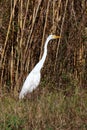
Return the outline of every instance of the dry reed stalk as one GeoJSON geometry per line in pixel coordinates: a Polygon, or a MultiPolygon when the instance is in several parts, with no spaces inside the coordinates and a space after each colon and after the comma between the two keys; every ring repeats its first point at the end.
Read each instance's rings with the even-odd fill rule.
{"type": "MultiPolygon", "coordinates": [[[[30,3],[30,0],[27,1],[27,4],[26,4],[27,6],[26,6],[26,11],[23,22],[22,22],[22,26],[21,26],[21,36],[20,39],[18,40],[19,41],[20,45],[22,47],[22,45],[24,45],[25,41],[23,40],[23,36],[24,36],[24,29],[25,29],[26,19],[27,18],[27,14],[28,14],[29,3],[30,3]]],[[[19,73],[18,74],[19,62],[20,60],[19,60],[19,57],[17,61],[17,70],[16,70],[16,81],[18,81],[18,82],[16,82],[16,88],[15,88],[15,92],[16,92],[16,90],[18,90],[19,89],[19,84],[20,84],[19,82],[18,79],[20,80],[18,76],[19,73]]],[[[21,50],[21,57],[22,58],[21,61],[22,63],[21,64],[23,64],[21,65],[22,68],[21,68],[21,73],[23,72],[24,59],[25,59],[25,56],[23,52],[23,50],[21,50]]],[[[22,10],[22,7],[23,5],[22,5],[23,3],[21,3],[21,10],[22,10]]],[[[18,19],[18,22],[19,22],[19,19],[18,19]]],[[[22,49],[22,48],[19,48],[19,49],[22,49]]],[[[22,76],[22,74],[20,74],[22,76]]],[[[22,14],[21,15],[22,15],[22,14]]],[[[22,18],[22,17],[21,18],[22,18]]],[[[20,55],[20,54],[19,55],[20,55]]],[[[20,57],[20,56],[19,56],[20,57]]]]}
{"type": "MultiPolygon", "coordinates": [[[[68,0],[66,0],[64,12],[62,20],[61,28],[60,32],[60,36],[62,36],[62,35],[64,24],[66,13],[68,4],[68,0]]],[[[57,60],[58,56],[59,48],[61,39],[59,39],[59,40],[56,53],[56,57],[54,67],[54,71],[56,71],[57,60]]]]}
{"type": "Polygon", "coordinates": [[[19,42],[20,46],[20,50],[19,51],[20,55],[19,53],[20,59],[20,64],[21,62],[20,66],[20,70],[22,73],[23,69],[22,71],[23,66],[22,57],[23,57],[22,48],[22,43],[23,39],[22,35],[23,29],[23,0],[21,0],[20,3],[20,15],[19,13],[20,17],[20,23],[19,21],[20,29],[20,44],[19,42]]]}
{"type": "Polygon", "coordinates": [[[53,23],[53,31],[55,27],[55,18],[54,13],[55,15],[54,11],[55,13],[55,1],[53,0],[53,19],[52,17],[53,23]]]}
{"type": "Polygon", "coordinates": [[[49,0],[47,6],[46,14],[44,27],[43,32],[42,42],[41,46],[40,55],[39,59],[41,59],[43,51],[42,52],[44,44],[45,33],[47,25],[47,20],[49,12],[49,8],[51,0],[49,0]]]}
{"type": "MultiPolygon", "coordinates": [[[[16,84],[17,84],[19,74],[18,70],[19,72],[19,68],[20,58],[20,8],[19,6],[18,19],[18,25],[17,38],[17,44],[18,44],[16,49],[17,59],[16,69],[15,78],[16,84]]],[[[20,6],[20,0],[18,1],[19,3],[20,6]]],[[[18,85],[16,85],[16,86],[17,86],[18,85]]]]}
{"type": "MultiPolygon", "coordinates": [[[[3,77],[4,70],[5,60],[5,56],[6,58],[5,54],[7,43],[10,31],[12,21],[14,14],[15,8],[17,1],[17,0],[14,1],[14,6],[11,13],[10,17],[9,26],[8,24],[8,29],[5,41],[4,46],[4,50],[3,48],[1,60],[0,68],[2,68],[1,79],[1,85],[2,87],[3,77]]],[[[12,75],[12,74],[11,73],[11,75],[12,75]]]]}
{"type": "Polygon", "coordinates": [[[23,0],[20,1],[20,6],[19,19],[20,32],[20,50],[22,46],[22,42],[23,36],[22,38],[23,28],[23,16],[22,18],[23,14],[23,0]]]}
{"type": "Polygon", "coordinates": [[[15,8],[17,1],[18,0],[14,0],[14,6],[11,13],[10,17],[9,26],[8,24],[8,29],[5,41],[4,46],[4,48],[2,54],[1,61],[1,65],[2,67],[3,58],[5,61],[4,57],[7,44],[8,38],[10,31],[12,21],[15,9],[15,8]]]}
{"type": "MultiPolygon", "coordinates": [[[[28,11],[30,0],[28,0],[27,3],[26,11],[23,23],[23,30],[24,30],[27,17],[28,11]]],[[[24,33],[24,31],[22,31],[22,37],[23,37],[24,33]]],[[[23,60],[23,66],[25,62],[25,60],[23,60]]],[[[24,59],[25,59],[25,55],[24,54],[23,59],[24,59]]],[[[22,44],[24,44],[25,41],[24,40],[22,44]]],[[[23,38],[22,38],[22,39],[23,39],[23,38]]]]}
{"type": "MultiPolygon", "coordinates": [[[[2,53],[1,61],[0,68],[2,68],[1,76],[1,80],[0,84],[2,87],[3,77],[4,70],[5,60],[5,56],[6,58],[5,53],[7,45],[7,43],[10,31],[12,20],[14,15],[16,3],[17,3],[17,0],[14,0],[14,5],[10,16],[10,20],[9,23],[6,37],[3,50],[2,53]]],[[[11,71],[11,77],[12,75],[12,69],[11,71]]]]}
{"type": "MultiPolygon", "coordinates": [[[[28,39],[26,44],[25,54],[27,52],[28,46],[34,27],[36,19],[37,18],[38,12],[40,8],[41,2],[43,1],[41,0],[38,2],[38,5],[36,10],[36,13],[35,10],[34,11],[33,13],[32,27],[31,27],[30,33],[29,33],[28,39]]],[[[35,9],[35,8],[34,9],[35,9]]]]}
{"type": "MultiPolygon", "coordinates": [[[[79,51],[79,60],[78,58],[79,62],[78,60],[80,66],[84,65],[83,64],[82,60],[83,62],[82,58],[83,60],[83,48],[80,48],[79,51]]],[[[80,80],[79,84],[81,87],[82,83],[82,73],[83,75],[82,71],[82,69],[79,73],[79,82],[80,80]]]]}
{"type": "Polygon", "coordinates": [[[24,53],[25,55],[26,53],[28,58],[27,59],[27,66],[24,66],[27,68],[24,68],[28,71],[29,71],[30,61],[31,50],[28,49],[29,45],[30,47],[33,39],[31,38],[32,34],[35,24],[36,20],[40,7],[40,6],[42,2],[42,0],[40,0],[38,3],[38,5],[36,9],[34,6],[33,16],[31,28],[27,41],[26,46],[24,53]],[[28,52],[28,50],[29,50],[29,51],[28,52]]]}
{"type": "Polygon", "coordinates": [[[75,47],[74,54],[74,64],[73,69],[74,67],[74,75],[76,80],[78,80],[77,70],[76,65],[77,67],[77,51],[75,47]]]}
{"type": "Polygon", "coordinates": [[[17,92],[15,90],[19,90],[18,89],[19,85],[19,79],[18,81],[19,77],[19,67],[20,65],[20,70],[21,72],[23,67],[22,66],[23,61],[22,63],[22,61],[23,51],[22,53],[22,48],[23,34],[23,1],[21,0],[19,2],[20,8],[19,6],[18,19],[18,25],[19,25],[17,37],[18,46],[17,47],[17,51],[18,55],[17,60],[17,64],[15,77],[16,85],[15,89],[14,91],[17,92]]]}
{"type": "Polygon", "coordinates": [[[24,19],[23,24],[21,31],[21,37],[20,42],[22,47],[23,42],[23,38],[25,25],[28,12],[29,4],[30,0],[27,1],[26,11],[24,19]]]}
{"type": "MultiPolygon", "coordinates": [[[[10,65],[10,74],[11,86],[11,92],[13,89],[13,82],[14,78],[13,80],[14,70],[14,58],[13,54],[14,56],[13,51],[13,41],[12,41],[11,54],[11,61],[9,67],[10,65]]],[[[14,21],[12,21],[12,30],[14,33],[14,21]]],[[[11,1],[11,13],[12,11],[12,10],[14,6],[13,4],[12,6],[12,0],[11,1]]],[[[13,13],[13,17],[14,19],[14,15],[13,13]]],[[[15,3],[14,2],[14,4],[15,4],[15,3]]],[[[14,34],[13,35],[14,37],[14,34]]]]}
{"type": "Polygon", "coordinates": [[[61,4],[61,0],[59,0],[58,3],[57,9],[56,7],[55,9],[56,3],[56,1],[53,1],[53,20],[52,18],[53,22],[53,27],[52,28],[54,29],[52,29],[54,33],[55,33],[59,22],[61,18],[61,16],[59,16],[59,13],[61,4]]]}
{"type": "Polygon", "coordinates": [[[13,59],[13,46],[12,44],[11,56],[11,62],[10,67],[11,65],[10,71],[11,83],[11,90],[13,90],[13,76],[14,68],[13,64],[14,66],[13,59]]]}
{"type": "Polygon", "coordinates": [[[74,2],[73,0],[71,6],[72,4],[72,8],[71,9],[75,20],[75,24],[77,28],[78,26],[77,25],[77,21],[76,14],[74,8],[74,2]]]}
{"type": "Polygon", "coordinates": [[[82,79],[84,74],[84,67],[83,67],[85,62],[84,61],[83,54],[84,56],[84,49],[83,44],[82,42],[78,51],[78,55],[77,59],[78,69],[80,69],[78,74],[79,76],[79,82],[80,80],[79,84],[81,87],[82,83],[82,79]]]}

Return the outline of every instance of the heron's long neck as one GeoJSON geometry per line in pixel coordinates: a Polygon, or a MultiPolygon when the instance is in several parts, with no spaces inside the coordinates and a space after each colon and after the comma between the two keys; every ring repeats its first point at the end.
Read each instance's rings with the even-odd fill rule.
{"type": "Polygon", "coordinates": [[[44,47],[44,52],[42,58],[36,66],[38,67],[38,70],[42,70],[40,69],[42,68],[46,58],[47,54],[47,47],[49,40],[50,39],[47,39],[44,47]]]}
{"type": "Polygon", "coordinates": [[[41,61],[40,61],[43,68],[43,65],[45,61],[47,54],[47,46],[49,41],[47,40],[44,47],[44,51],[41,61]]]}

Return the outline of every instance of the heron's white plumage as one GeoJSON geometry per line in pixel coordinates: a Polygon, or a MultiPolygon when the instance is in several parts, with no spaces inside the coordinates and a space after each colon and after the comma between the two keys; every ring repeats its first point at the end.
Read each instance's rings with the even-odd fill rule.
{"type": "Polygon", "coordinates": [[[40,73],[41,72],[31,71],[29,75],[27,77],[24,83],[21,91],[19,97],[19,99],[23,99],[25,95],[29,92],[30,93],[35,89],[37,89],[35,88],[39,85],[40,81],[40,73]]]}
{"type": "Polygon", "coordinates": [[[49,35],[46,41],[44,48],[44,52],[42,58],[36,65],[33,69],[29,74],[26,79],[24,83],[21,91],[19,95],[19,99],[23,99],[26,94],[31,92],[35,89],[36,89],[40,82],[41,74],[40,76],[40,71],[43,66],[44,63],[47,55],[47,48],[48,42],[52,39],[60,38],[60,36],[50,35],[49,35]]]}

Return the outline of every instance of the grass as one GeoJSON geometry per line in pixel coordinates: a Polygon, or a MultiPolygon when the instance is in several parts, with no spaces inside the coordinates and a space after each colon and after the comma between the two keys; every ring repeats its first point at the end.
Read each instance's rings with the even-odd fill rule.
{"type": "Polygon", "coordinates": [[[86,130],[87,128],[87,97],[86,90],[79,88],[76,87],[72,95],[66,95],[63,90],[51,92],[46,88],[42,88],[42,92],[38,95],[32,94],[32,95],[30,99],[25,99],[21,101],[20,102],[17,98],[13,98],[12,96],[7,94],[3,96],[0,100],[0,129],[3,130],[86,130]]]}

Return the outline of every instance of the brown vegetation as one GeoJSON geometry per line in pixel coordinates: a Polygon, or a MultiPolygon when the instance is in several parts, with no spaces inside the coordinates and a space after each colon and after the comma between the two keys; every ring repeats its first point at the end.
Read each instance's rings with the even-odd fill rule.
{"type": "Polygon", "coordinates": [[[51,130],[55,129],[59,130],[74,129],[78,130],[80,128],[85,130],[87,127],[86,122],[87,124],[85,113],[87,113],[86,107],[87,103],[82,101],[83,100],[87,99],[86,95],[87,79],[87,0],[16,0],[12,1],[6,0],[1,0],[0,3],[0,64],[0,95],[2,98],[0,102],[2,105],[1,112],[4,108],[2,102],[2,100],[6,101],[8,107],[4,114],[3,112],[1,117],[0,122],[5,123],[0,129],[5,129],[7,123],[6,121],[10,119],[14,120],[14,118],[18,118],[19,123],[18,128],[11,128],[14,129],[20,129],[21,123],[21,118],[25,119],[24,122],[26,127],[22,126],[23,128],[27,130],[27,129],[36,128],[35,130],[40,129],[44,129],[51,130]],[[44,42],[49,34],[61,35],[62,38],[57,41],[51,41],[48,46],[48,55],[46,61],[42,70],[42,78],[40,86],[41,91],[36,90],[38,99],[35,101],[30,102],[26,101],[25,104],[27,107],[25,109],[24,102],[16,104],[15,99],[14,101],[8,97],[8,101],[4,100],[5,94],[4,96],[5,92],[12,92],[12,96],[14,92],[16,98],[18,97],[18,93],[22,86],[23,82],[28,74],[32,70],[36,63],[40,60],[43,53],[44,42]],[[12,114],[14,115],[11,117],[6,117],[5,113],[9,115],[9,111],[14,108],[12,114]],[[30,118],[26,118],[22,115],[22,110],[24,110],[25,116],[30,114],[30,118]],[[13,104],[9,106],[7,102],[13,102],[13,104]],[[34,122],[31,123],[31,119],[35,117],[34,122]],[[40,115],[35,116],[36,111],[40,115]],[[68,110],[70,110],[69,113],[71,115],[67,115],[68,110]],[[74,124],[78,125],[75,129],[74,124]],[[70,117],[72,121],[70,126],[70,117]],[[32,106],[29,108],[28,103],[32,106]],[[28,113],[25,112],[25,111],[29,109],[28,113]],[[46,91],[49,94],[45,95],[46,91]],[[46,105],[46,111],[43,111],[45,108],[46,105]],[[57,104],[58,99],[60,103],[57,104]],[[56,108],[53,103],[57,105],[56,108]],[[40,122],[35,121],[39,119],[40,122]],[[79,127],[81,122],[83,124],[79,127]],[[18,113],[16,113],[18,107],[18,113]],[[70,103],[68,97],[71,101],[70,103]],[[58,125],[56,121],[58,121],[58,125]],[[49,126],[47,125],[52,124],[49,126]],[[82,96],[85,95],[85,97],[82,96]],[[33,105],[36,104],[36,106],[33,105]],[[69,106],[66,105],[69,104],[69,106]]]}
{"type": "MultiPolygon", "coordinates": [[[[87,130],[87,95],[84,90],[80,90],[77,86],[74,92],[71,96],[65,96],[64,92],[60,90],[59,92],[51,92],[47,91],[47,89],[42,88],[42,92],[41,95],[35,97],[30,99],[19,101],[17,99],[15,100],[11,95],[10,97],[7,93],[0,101],[0,129],[3,130],[87,130]]],[[[34,96],[33,94],[32,97],[34,96]]],[[[68,93],[68,90],[67,91],[68,93]]]]}
{"type": "Polygon", "coordinates": [[[2,89],[4,89],[4,87],[8,88],[10,90],[15,90],[13,89],[19,90],[19,86],[21,86],[21,83],[29,72],[39,60],[41,58],[43,51],[44,42],[45,42],[47,36],[51,33],[57,34],[62,36],[62,40],[61,38],[58,43],[56,40],[55,44],[49,44],[48,51],[48,56],[43,70],[42,75],[46,75],[46,76],[56,80],[57,86],[63,85],[62,78],[63,75],[68,75],[77,81],[79,81],[79,85],[81,86],[85,86],[87,77],[86,74],[86,59],[87,55],[86,50],[86,43],[87,37],[85,33],[86,27],[87,22],[86,21],[87,10],[86,9],[86,1],[78,0],[80,1],[72,1],[68,0],[60,1],[62,0],[56,1],[50,1],[52,0],[42,1],[43,0],[36,1],[32,0],[32,1],[27,0],[26,2],[21,0],[21,1],[14,0],[14,2],[8,3],[8,0],[4,5],[2,1],[1,4],[2,6],[1,11],[4,11],[3,12],[0,19],[1,25],[1,31],[0,35],[1,39],[1,57],[0,55],[1,70],[0,77],[2,89]]]}

